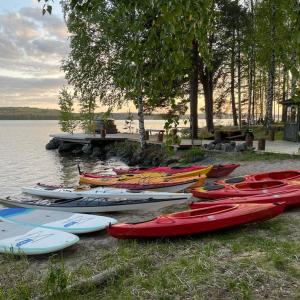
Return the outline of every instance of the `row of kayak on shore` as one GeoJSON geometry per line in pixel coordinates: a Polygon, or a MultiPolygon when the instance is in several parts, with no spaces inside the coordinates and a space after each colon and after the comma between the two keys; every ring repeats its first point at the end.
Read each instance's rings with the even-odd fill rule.
{"type": "Polygon", "coordinates": [[[141,169],[141,173],[136,173],[137,169],[128,169],[128,174],[124,174],[124,169],[121,170],[122,175],[107,175],[96,173],[82,173],[79,167],[80,179],[80,183],[85,184],[75,188],[40,184],[34,187],[26,187],[21,190],[25,193],[46,198],[41,200],[15,201],[11,199],[1,199],[0,202],[4,205],[10,207],[39,208],[39,209],[60,210],[81,213],[94,213],[136,210],[157,210],[170,205],[186,203],[192,197],[192,193],[180,192],[203,186],[207,175],[214,169],[213,175],[216,176],[219,169],[219,175],[228,174],[240,165],[218,165],[216,166],[196,166],[180,168],[161,167],[152,169],[141,169]]]}
{"type": "MultiPolygon", "coordinates": [[[[133,238],[144,238],[169,237],[202,233],[268,219],[275,217],[281,213],[287,208],[300,206],[300,171],[296,170],[281,171],[261,173],[220,180],[190,190],[191,193],[172,193],[166,192],[122,189],[108,186],[69,188],[41,185],[31,188],[24,188],[22,192],[49,198],[33,201],[20,202],[7,199],[1,199],[1,203],[8,207],[23,207],[21,208],[9,208],[0,210],[0,219],[14,224],[15,235],[11,234],[12,230],[6,222],[2,222],[2,226],[6,226],[1,236],[1,226],[0,227],[0,252],[7,251],[7,245],[11,242],[11,249],[21,251],[26,254],[35,254],[46,253],[64,248],[79,240],[74,234],[95,231],[107,228],[107,232],[112,236],[120,239],[133,238]],[[136,223],[117,223],[116,219],[98,216],[79,214],[73,212],[98,212],[130,210],[156,210],[166,206],[188,202],[190,210],[160,216],[153,219],[136,223]],[[47,238],[59,234],[57,240],[62,242],[58,245],[51,247],[47,238]],[[10,232],[10,240],[16,236],[17,240],[14,244],[5,237],[6,232],[10,232]],[[35,247],[35,240],[48,247],[35,247]],[[203,201],[191,200],[192,194],[203,201]],[[17,235],[17,230],[21,230],[24,234],[17,235]],[[56,232],[49,234],[49,230],[60,231],[56,232]],[[19,224],[26,226],[18,229],[19,224]],[[26,227],[29,232],[23,232],[26,227]],[[37,227],[40,233],[36,235],[37,227]],[[67,242],[63,242],[64,237],[67,242]],[[45,229],[48,233],[44,233],[45,229]]],[[[169,173],[161,172],[165,175],[148,175],[148,178],[165,178],[173,175],[169,173]]],[[[124,177],[108,177],[127,181],[126,174],[120,175],[124,177]]],[[[93,173],[94,178],[107,178],[102,175],[93,173]]],[[[135,177],[140,179],[152,172],[146,171],[143,176],[135,177]]],[[[200,177],[206,175],[198,173],[200,177]]],[[[88,177],[91,173],[84,175],[88,177]]]]}
{"type": "Polygon", "coordinates": [[[137,223],[122,223],[116,224],[117,220],[107,217],[93,215],[79,214],[74,214],[66,212],[48,211],[35,209],[17,208],[8,208],[0,210],[0,219],[5,222],[0,222],[0,253],[5,253],[9,252],[13,254],[36,255],[49,253],[64,249],[78,242],[79,240],[78,234],[98,231],[106,228],[109,235],[119,239],[140,238],[170,237],[203,233],[254,222],[270,219],[282,213],[285,207],[285,202],[280,203],[254,204],[216,205],[211,207],[179,212],[167,215],[162,215],[154,219],[137,223]]]}
{"type": "Polygon", "coordinates": [[[194,201],[189,203],[190,210],[161,216],[154,219],[133,224],[127,223],[110,225],[107,230],[109,234],[119,239],[138,238],[170,237],[203,233],[241,225],[273,218],[279,215],[287,208],[300,207],[300,171],[296,170],[286,170],[280,171],[252,174],[241,177],[237,177],[218,181],[192,190],[192,194],[203,201],[194,201]]]}

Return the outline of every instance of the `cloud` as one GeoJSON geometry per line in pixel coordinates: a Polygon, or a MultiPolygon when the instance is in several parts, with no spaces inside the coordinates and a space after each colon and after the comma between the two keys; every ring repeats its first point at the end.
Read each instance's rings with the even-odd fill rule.
{"type": "Polygon", "coordinates": [[[49,107],[57,107],[58,86],[59,87],[63,86],[67,82],[62,78],[45,78],[41,79],[35,78],[16,78],[5,76],[0,76],[0,106],[26,106],[31,105],[36,106],[40,105],[42,107],[46,106],[49,107]]]}
{"type": "Polygon", "coordinates": [[[41,53],[53,55],[54,54],[58,56],[59,56],[59,58],[66,56],[69,50],[68,46],[65,42],[56,40],[44,39],[37,39],[32,42],[33,45],[35,50],[40,52],[41,53]]]}
{"type": "Polygon", "coordinates": [[[69,50],[68,33],[63,19],[53,15],[42,15],[41,8],[23,7],[17,11],[0,14],[0,106],[16,105],[18,103],[23,106],[33,102],[36,106],[39,101],[43,107],[48,101],[50,106],[56,105],[57,101],[57,93],[59,89],[65,82],[62,71],[60,69],[62,59],[66,57],[69,50]]]}
{"type": "Polygon", "coordinates": [[[60,18],[56,16],[47,14],[43,15],[42,14],[40,9],[28,7],[23,7],[25,8],[21,8],[19,12],[23,17],[28,18],[35,21],[35,22],[39,22],[45,32],[50,36],[54,36],[57,38],[65,39],[65,38],[68,34],[68,32],[64,22],[63,19],[60,18]]]}

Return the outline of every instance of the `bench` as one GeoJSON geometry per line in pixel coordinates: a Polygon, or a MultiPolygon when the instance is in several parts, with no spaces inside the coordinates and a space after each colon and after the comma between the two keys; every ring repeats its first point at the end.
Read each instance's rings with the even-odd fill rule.
{"type": "Polygon", "coordinates": [[[153,134],[151,133],[155,133],[159,134],[157,136],[157,141],[159,142],[163,142],[163,136],[165,132],[165,130],[151,129],[147,129],[146,131],[145,129],[146,136],[146,140],[149,140],[149,136],[153,134]]]}

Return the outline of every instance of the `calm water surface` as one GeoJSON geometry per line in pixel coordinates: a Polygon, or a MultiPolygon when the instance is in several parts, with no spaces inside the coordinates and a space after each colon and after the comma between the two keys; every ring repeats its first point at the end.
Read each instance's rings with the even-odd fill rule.
{"type": "Polygon", "coordinates": [[[11,195],[19,195],[21,187],[34,185],[38,182],[53,184],[73,185],[78,183],[78,179],[77,162],[86,170],[94,171],[106,169],[113,166],[124,166],[124,164],[116,159],[109,160],[105,162],[95,159],[86,159],[70,157],[62,157],[55,151],[48,151],[44,149],[46,144],[50,139],[48,134],[60,132],[57,121],[21,121],[0,121],[0,171],[0,197],[11,195]]]}
{"type": "MultiPolygon", "coordinates": [[[[98,159],[82,158],[71,157],[58,155],[56,151],[49,151],[45,150],[45,145],[50,139],[49,134],[60,132],[57,121],[50,121],[46,120],[40,121],[23,120],[17,121],[4,121],[0,120],[0,188],[0,197],[4,197],[10,195],[20,195],[20,191],[21,187],[34,185],[38,182],[53,184],[61,184],[69,186],[78,184],[78,175],[77,164],[79,163],[84,170],[91,171],[100,171],[104,170],[108,171],[113,167],[126,166],[117,159],[111,159],[107,161],[102,161],[98,159]]],[[[164,120],[146,120],[145,128],[159,129],[163,128],[164,120]]],[[[124,131],[124,120],[116,120],[115,122],[119,131],[124,131]]],[[[135,132],[139,122],[134,120],[133,125],[134,127],[133,132],[135,132]]],[[[222,120],[217,123],[227,124],[231,120],[222,120]]],[[[199,120],[199,126],[204,126],[204,120],[199,120]]],[[[180,126],[189,126],[182,123],[180,126]]]]}

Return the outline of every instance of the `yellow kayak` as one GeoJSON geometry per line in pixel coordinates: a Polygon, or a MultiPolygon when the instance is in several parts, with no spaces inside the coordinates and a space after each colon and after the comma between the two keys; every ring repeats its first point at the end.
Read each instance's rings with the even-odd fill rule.
{"type": "Polygon", "coordinates": [[[116,176],[114,177],[89,177],[81,174],[80,179],[80,184],[87,184],[97,186],[106,186],[130,188],[132,186],[140,185],[144,186],[149,185],[149,186],[165,184],[166,183],[181,184],[187,181],[194,181],[190,187],[199,187],[203,185],[207,175],[193,176],[181,178],[169,176],[151,177],[152,176],[144,177],[133,177],[135,176],[127,177],[123,177],[121,178],[116,176]]]}
{"type": "Polygon", "coordinates": [[[109,176],[103,175],[96,173],[83,173],[82,172],[81,177],[97,178],[105,178],[109,179],[116,178],[119,180],[128,180],[141,178],[146,178],[167,177],[171,179],[181,178],[185,178],[203,175],[205,175],[209,173],[213,167],[213,164],[212,166],[208,166],[207,168],[200,169],[187,172],[178,173],[174,174],[170,174],[165,172],[146,172],[135,174],[131,174],[115,175],[109,176]]]}

